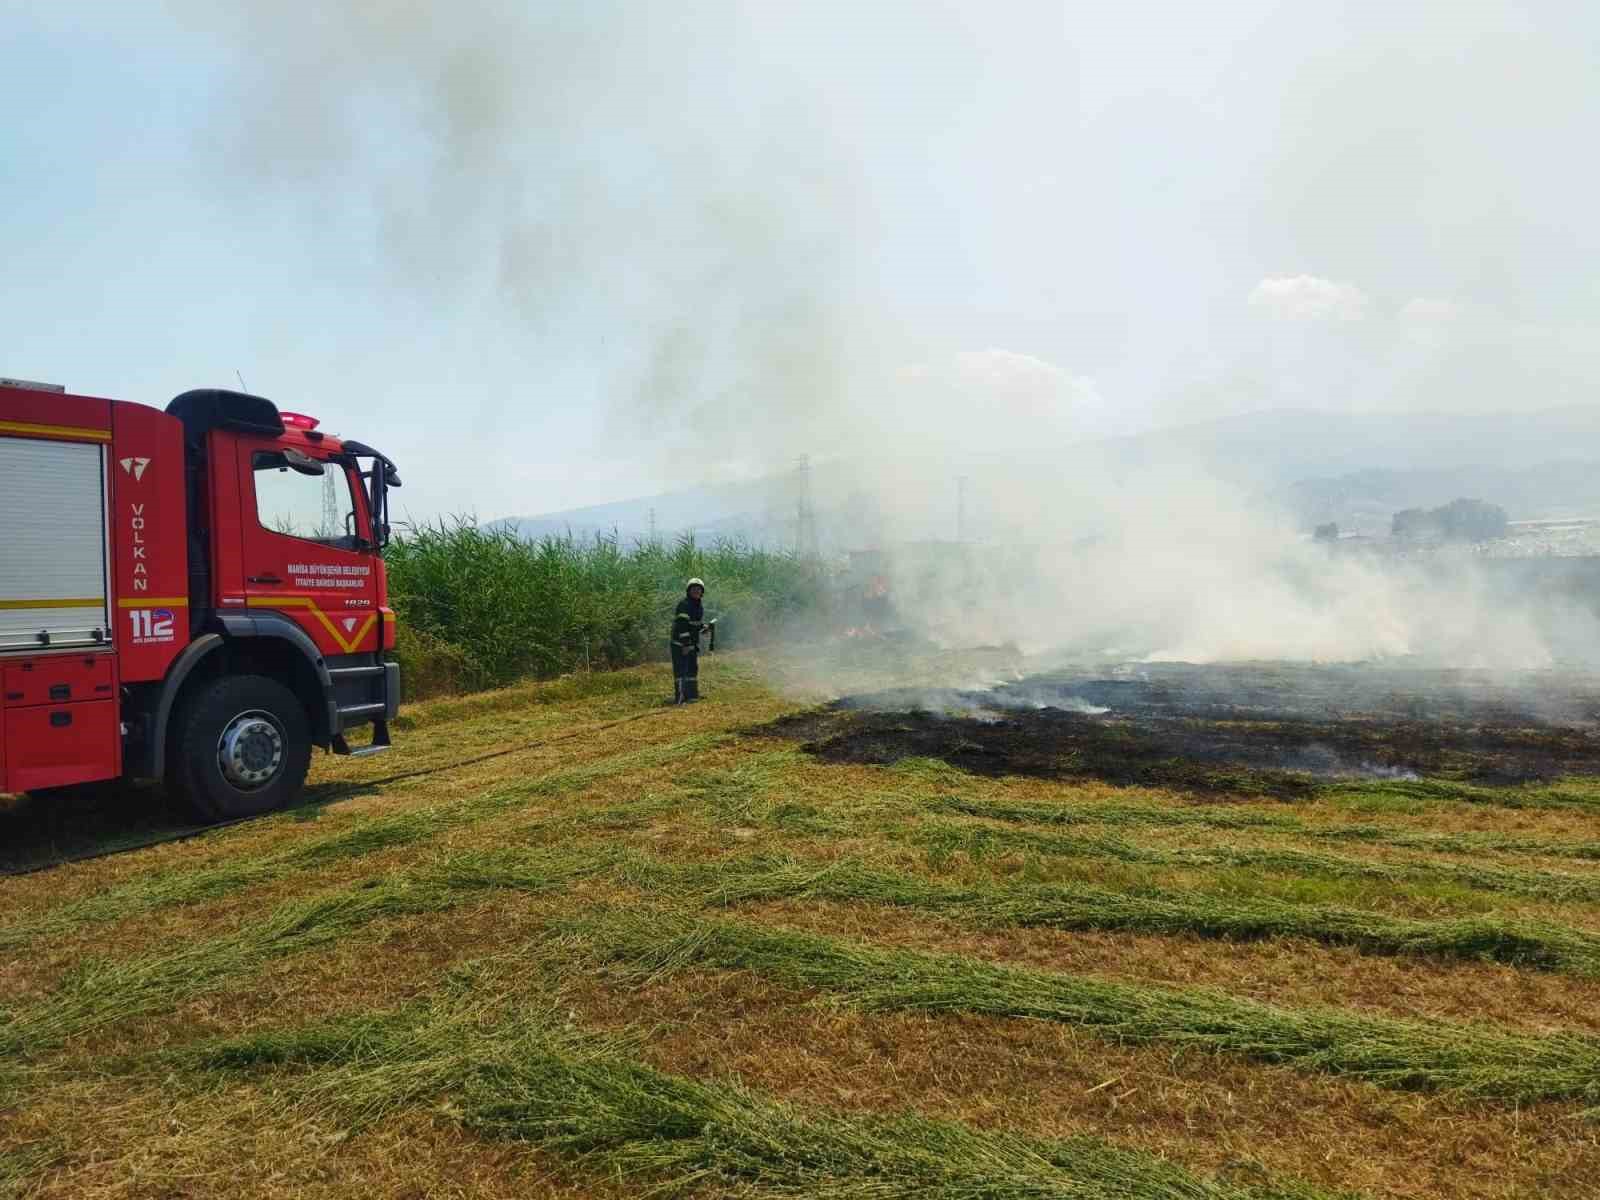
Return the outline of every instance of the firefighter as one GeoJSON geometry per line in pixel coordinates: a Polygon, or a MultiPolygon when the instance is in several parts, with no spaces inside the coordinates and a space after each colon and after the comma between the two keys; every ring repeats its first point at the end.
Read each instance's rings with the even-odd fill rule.
{"type": "Polygon", "coordinates": [[[687,581],[685,597],[676,606],[670,637],[670,646],[675,682],[675,703],[687,703],[699,700],[698,683],[698,658],[701,632],[704,628],[702,603],[705,591],[704,582],[696,576],[687,581]]]}

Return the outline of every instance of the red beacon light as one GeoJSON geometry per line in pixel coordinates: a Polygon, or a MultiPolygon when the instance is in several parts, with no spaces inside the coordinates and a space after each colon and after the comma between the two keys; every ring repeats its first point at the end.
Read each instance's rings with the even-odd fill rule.
{"type": "Polygon", "coordinates": [[[315,430],[319,424],[319,419],[299,413],[280,411],[279,415],[285,427],[308,431],[315,430]]]}

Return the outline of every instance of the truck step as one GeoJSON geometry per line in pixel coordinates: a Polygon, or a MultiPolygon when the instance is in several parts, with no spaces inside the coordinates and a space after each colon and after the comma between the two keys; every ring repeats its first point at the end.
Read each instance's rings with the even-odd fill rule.
{"type": "Polygon", "coordinates": [[[344,706],[338,709],[341,719],[362,718],[384,714],[387,710],[387,704],[382,700],[373,702],[344,706]]]}
{"type": "Polygon", "coordinates": [[[363,757],[381,753],[391,748],[391,741],[386,719],[373,720],[373,734],[370,744],[362,747],[351,747],[343,734],[335,735],[331,740],[332,752],[339,756],[363,757]]]}
{"type": "Polygon", "coordinates": [[[385,673],[385,666],[381,663],[344,667],[337,667],[329,668],[329,676],[337,682],[353,679],[382,677],[385,673]]]}

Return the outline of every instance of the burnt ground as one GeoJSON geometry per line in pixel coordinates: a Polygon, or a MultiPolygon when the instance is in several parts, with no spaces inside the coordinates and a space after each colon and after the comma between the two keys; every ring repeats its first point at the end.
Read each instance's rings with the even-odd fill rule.
{"type": "Polygon", "coordinates": [[[1056,671],[986,690],[904,689],[847,697],[825,708],[781,719],[758,731],[802,740],[805,750],[827,761],[886,764],[913,756],[937,759],[974,774],[1098,779],[1115,784],[1163,787],[1198,793],[1258,794],[1290,798],[1311,793],[1325,780],[1430,777],[1484,785],[1540,782],[1571,775],[1600,775],[1600,676],[1549,672],[1501,673],[1374,667],[1249,663],[1224,665],[1150,664],[1056,671]]]}

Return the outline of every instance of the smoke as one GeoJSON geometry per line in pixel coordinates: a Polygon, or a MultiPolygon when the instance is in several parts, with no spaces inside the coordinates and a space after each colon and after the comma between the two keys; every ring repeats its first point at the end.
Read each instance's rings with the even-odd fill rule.
{"type": "Polygon", "coordinates": [[[1275,659],[1314,662],[1408,661],[1480,669],[1537,668],[1596,660],[1597,615],[1583,591],[1594,580],[1547,589],[1495,562],[1462,554],[1409,558],[1318,543],[1257,493],[1174,464],[1115,471],[1081,455],[1060,460],[1056,471],[1011,459],[1004,470],[971,475],[966,490],[969,542],[927,538],[925,492],[908,485],[878,494],[877,525],[865,544],[885,547],[856,570],[849,586],[876,574],[887,580],[893,615],[881,622],[888,629],[904,627],[944,647],[1009,645],[1040,662],[1062,655],[1103,661],[1214,662],[1275,659]]]}
{"type": "MultiPolygon", "coordinates": [[[[587,402],[608,436],[667,460],[682,447],[715,444],[715,458],[765,464],[792,438],[835,417],[849,363],[867,341],[851,308],[851,275],[859,250],[851,165],[838,154],[802,81],[790,78],[777,29],[755,8],[727,0],[661,5],[602,0],[577,5],[471,0],[456,5],[338,0],[307,10],[264,2],[216,6],[173,0],[186,26],[211,40],[228,64],[203,146],[245,210],[291,215],[327,249],[326,265],[401,304],[409,296],[432,323],[476,322],[480,354],[506,354],[569,376],[581,361],[582,392],[558,397],[563,406],[587,402]]],[[[534,395],[480,408],[485,424],[510,424],[534,395]]]]}
{"type": "MultiPolygon", "coordinates": [[[[801,451],[826,454],[843,429],[907,429],[878,419],[902,372],[982,354],[1035,361],[1095,388],[1115,430],[1284,404],[1342,409],[1524,408],[1576,399],[1600,382],[1590,276],[1596,172],[1575,152],[1600,113],[1589,77],[1597,16],[1583,5],[1551,5],[1539,19],[1511,0],[1300,11],[1251,0],[1203,8],[1137,4],[1099,14],[1022,1],[997,14],[978,4],[684,3],[333,0],[308,12],[259,0],[222,5],[167,0],[191,36],[217,56],[202,148],[231,204],[267,222],[294,212],[305,235],[327,248],[327,269],[418,298],[418,320],[473,325],[515,344],[478,347],[561,379],[561,401],[603,411],[606,438],[638,447],[690,446],[711,465],[757,470],[801,451]]],[[[923,398],[935,420],[959,408],[923,398]]]]}
{"type": "Polygon", "coordinates": [[[222,56],[204,149],[243,211],[295,220],[329,264],[413,305],[413,320],[457,324],[464,352],[517,362],[531,381],[462,403],[482,450],[536,437],[546,409],[588,411],[601,437],[686,485],[815,457],[814,502],[834,548],[901,547],[884,561],[902,617],[943,644],[1013,643],[1032,653],[1086,647],[1155,659],[1291,658],[1330,661],[1421,655],[1472,665],[1540,665],[1566,652],[1556,642],[1593,624],[1585,611],[1542,611],[1480,570],[1385,565],[1316,545],[1241,479],[1173,453],[1156,462],[1113,460],[1095,438],[1256,409],[1525,410],[1591,396],[1600,377],[1589,275],[1595,175],[1579,152],[1596,110],[1586,38],[1508,2],[1307,10],[1254,3],[1069,14],[1058,5],[780,4],[351,0],[304,6],[172,2],[184,25],[222,56]]]}

